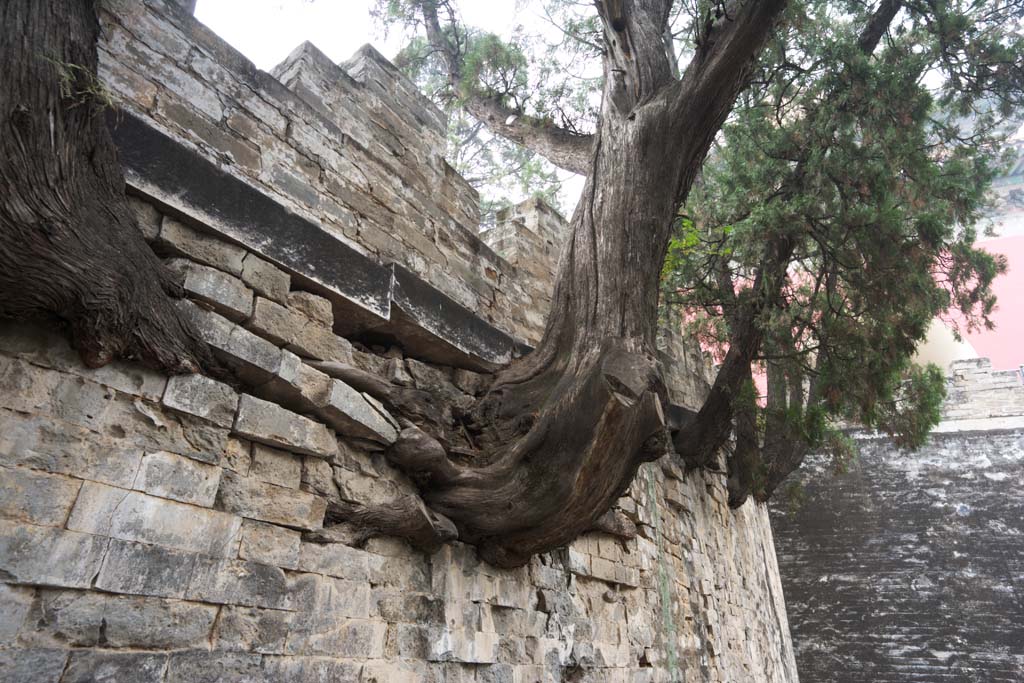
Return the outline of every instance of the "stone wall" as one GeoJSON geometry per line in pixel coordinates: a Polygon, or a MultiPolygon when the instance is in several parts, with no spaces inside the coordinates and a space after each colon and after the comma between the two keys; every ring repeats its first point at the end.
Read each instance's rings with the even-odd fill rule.
{"type": "MultiPolygon", "coordinates": [[[[396,421],[380,403],[330,375],[325,361],[348,364],[394,381],[469,402],[486,386],[480,371],[511,358],[541,325],[553,262],[532,270],[516,264],[515,244],[501,258],[474,235],[472,193],[435,152],[436,113],[369,48],[339,68],[303,45],[271,76],[256,69],[175,5],[149,2],[104,2],[103,77],[126,106],[111,122],[143,235],[184,282],[187,299],[180,302],[221,361],[243,381],[235,387],[201,376],[167,378],[128,363],[86,370],[54,325],[0,322],[0,683],[97,681],[398,682],[670,681],[789,682],[797,679],[766,509],[751,504],[729,511],[721,474],[685,474],[667,459],[646,465],[618,507],[638,525],[639,535],[629,541],[592,533],[517,570],[499,570],[479,561],[472,547],[455,543],[429,556],[394,538],[375,538],[358,547],[330,541],[323,531],[332,502],[382,503],[415,493],[412,483],[388,464],[382,452],[396,437],[396,421]]],[[[669,377],[685,377],[672,396],[693,408],[708,385],[702,362],[691,353],[666,353],[669,377]]],[[[526,206],[509,223],[562,230],[549,209],[526,206]]],[[[534,253],[554,256],[554,242],[534,253]]]]}
{"type": "Polygon", "coordinates": [[[789,608],[798,665],[805,679],[846,683],[868,681],[900,683],[944,681],[998,683],[1024,680],[1024,558],[1024,525],[1019,494],[1024,483],[1024,389],[1018,372],[993,372],[986,358],[952,363],[942,421],[925,447],[916,452],[902,452],[877,433],[854,433],[861,453],[848,474],[834,476],[826,459],[816,458],[801,472],[807,497],[794,515],[782,509],[772,510],[778,557],[789,608]]]}

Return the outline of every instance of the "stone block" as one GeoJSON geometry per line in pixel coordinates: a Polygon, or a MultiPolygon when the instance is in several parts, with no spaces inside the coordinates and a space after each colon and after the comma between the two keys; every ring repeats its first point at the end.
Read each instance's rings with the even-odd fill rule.
{"type": "Polygon", "coordinates": [[[195,554],[162,547],[111,539],[95,583],[96,588],[107,592],[170,598],[184,598],[196,559],[195,554]]]}
{"type": "Polygon", "coordinates": [[[291,608],[297,611],[302,618],[296,621],[296,630],[307,633],[318,632],[330,629],[351,618],[368,619],[370,610],[370,589],[366,582],[351,581],[310,573],[289,574],[289,592],[291,608]]]}
{"type": "Polygon", "coordinates": [[[298,569],[302,571],[318,573],[353,581],[369,581],[369,553],[340,543],[332,543],[324,544],[303,542],[300,547],[298,569]]]}
{"type": "Polygon", "coordinates": [[[221,467],[200,462],[165,451],[148,453],[144,456],[133,488],[147,493],[151,495],[209,508],[213,505],[219,485],[221,471],[221,467]]]}
{"type": "Polygon", "coordinates": [[[203,233],[172,218],[165,216],[162,222],[159,235],[156,241],[157,250],[188,257],[191,259],[235,275],[241,275],[243,260],[247,252],[240,247],[223,241],[211,235],[203,233]]]}
{"type": "Polygon", "coordinates": [[[203,341],[210,345],[219,359],[233,369],[243,382],[256,386],[269,381],[280,368],[281,352],[278,347],[216,313],[205,309],[191,301],[183,300],[177,304],[190,318],[196,326],[203,341]]]}
{"type": "Polygon", "coordinates": [[[384,655],[384,648],[387,629],[387,623],[356,619],[350,619],[330,628],[306,633],[294,628],[288,639],[287,646],[288,652],[298,654],[327,655],[346,658],[381,659],[384,655]]]}
{"type": "Polygon", "coordinates": [[[108,539],[67,530],[30,525],[19,522],[0,521],[0,575],[7,581],[19,584],[87,588],[99,569],[108,539]]]}
{"type": "Polygon", "coordinates": [[[285,609],[290,606],[285,575],[280,568],[243,560],[224,560],[208,558],[199,558],[196,563],[186,596],[189,600],[254,607],[285,609]]]}
{"type": "Polygon", "coordinates": [[[430,641],[427,659],[432,662],[453,661],[466,663],[483,664],[493,663],[497,661],[497,654],[500,638],[497,633],[474,632],[466,630],[442,628],[431,628],[429,637],[430,641]]]}
{"type": "Polygon", "coordinates": [[[35,595],[35,589],[27,587],[16,586],[0,583],[0,648],[6,647],[13,643],[18,632],[33,602],[35,595]]]}
{"type": "Polygon", "coordinates": [[[300,357],[288,350],[282,350],[280,369],[271,380],[257,388],[256,392],[260,397],[298,412],[313,412],[318,404],[329,391],[331,379],[329,376],[305,363],[300,357]]]}
{"type": "Polygon", "coordinates": [[[281,304],[287,303],[290,286],[290,275],[250,252],[249,251],[243,259],[241,275],[243,282],[261,296],[281,304]]]}
{"type": "Polygon", "coordinates": [[[298,562],[301,533],[294,530],[249,519],[243,521],[239,558],[289,569],[296,569],[298,562]]]}
{"type": "Polygon", "coordinates": [[[302,529],[311,530],[321,528],[326,510],[326,503],[323,499],[306,492],[261,482],[251,478],[241,477],[234,473],[226,471],[223,474],[217,501],[220,508],[247,518],[302,529]]]}
{"type": "Polygon", "coordinates": [[[0,683],[58,683],[62,676],[69,654],[67,650],[63,650],[42,647],[36,648],[0,649],[0,683]]]}
{"type": "Polygon", "coordinates": [[[265,673],[270,681],[308,681],[338,683],[357,683],[363,666],[361,662],[347,661],[329,656],[320,657],[312,656],[265,656],[263,660],[265,673]]]}
{"type": "Polygon", "coordinates": [[[267,678],[262,670],[260,655],[237,652],[211,652],[203,650],[186,652],[171,653],[168,665],[166,683],[276,683],[273,679],[267,678]]]}
{"type": "Polygon", "coordinates": [[[61,683],[149,683],[162,680],[167,667],[168,655],[163,653],[120,652],[112,651],[77,651],[72,653],[66,671],[61,679],[61,683]]]}
{"type": "Polygon", "coordinates": [[[68,474],[127,488],[131,486],[143,452],[139,447],[122,445],[120,441],[102,436],[81,427],[58,420],[0,409],[0,463],[9,466],[19,466],[56,473],[68,474]]]}
{"type": "Polygon", "coordinates": [[[234,557],[237,553],[242,519],[233,515],[150,496],[135,491],[129,492],[97,484],[93,486],[86,482],[73,511],[67,527],[124,540],[157,544],[171,548],[218,557],[234,557]]]}
{"type": "Polygon", "coordinates": [[[300,291],[296,291],[288,293],[287,304],[289,308],[302,314],[308,318],[328,328],[333,328],[334,323],[333,310],[330,300],[308,292],[300,291]]]}
{"type": "MultiPolygon", "coordinates": [[[[278,654],[283,653],[293,614],[287,611],[235,606],[223,607],[216,625],[214,635],[214,649],[222,650],[252,652],[264,654],[278,654]]],[[[274,680],[292,680],[275,678],[274,680]]]]}
{"type": "Polygon", "coordinates": [[[190,297],[206,303],[223,316],[236,322],[245,321],[252,313],[254,296],[252,291],[238,278],[211,267],[198,264],[187,259],[174,258],[166,262],[167,267],[181,277],[184,289],[190,297]]]}
{"type": "Polygon", "coordinates": [[[393,418],[380,408],[375,407],[364,395],[340,380],[335,379],[331,381],[329,393],[323,397],[317,411],[333,428],[339,432],[350,436],[367,439],[387,445],[393,444],[397,439],[398,433],[393,418]]]}
{"type": "Polygon", "coordinates": [[[254,441],[296,452],[330,459],[338,454],[338,446],[334,436],[326,426],[291,412],[272,403],[247,395],[242,395],[234,428],[235,433],[254,441]]]}
{"type": "Polygon", "coordinates": [[[0,326],[0,350],[10,355],[27,361],[35,365],[73,374],[121,392],[158,401],[166,383],[166,377],[139,364],[123,361],[114,361],[100,368],[88,368],[83,365],[79,353],[70,346],[67,336],[54,326],[41,323],[19,322],[6,322],[0,326]]]}
{"type": "Polygon", "coordinates": [[[70,647],[93,647],[159,649],[206,647],[218,608],[214,606],[157,598],[116,595],[94,592],[55,590],[42,590],[37,607],[31,613],[32,631],[27,633],[23,628],[22,639],[47,643],[55,639],[70,647]]]}
{"type": "Polygon", "coordinates": [[[249,476],[263,482],[275,484],[287,488],[299,488],[302,476],[302,457],[258,443],[253,446],[251,467],[249,476]]]}
{"type": "Polygon", "coordinates": [[[168,380],[163,402],[168,408],[202,418],[222,427],[230,427],[234,420],[234,415],[239,409],[239,394],[225,384],[201,375],[178,375],[168,380]]]}
{"type": "Polygon", "coordinates": [[[13,519],[40,525],[63,527],[81,486],[81,481],[60,475],[43,473],[21,468],[0,467],[0,518],[13,519]]]}
{"type": "Polygon", "coordinates": [[[298,313],[267,299],[257,297],[251,318],[246,324],[247,328],[276,345],[282,346],[288,344],[306,323],[298,313]]]}
{"type": "Polygon", "coordinates": [[[160,213],[155,206],[145,201],[129,195],[127,199],[137,226],[139,230],[147,241],[153,241],[158,237],[162,218],[160,213]]]}
{"type": "Polygon", "coordinates": [[[331,329],[313,321],[309,321],[298,330],[292,337],[286,348],[305,358],[325,361],[350,362],[352,355],[351,344],[345,339],[333,333],[331,329]]]}
{"type": "Polygon", "coordinates": [[[334,472],[332,466],[326,461],[319,458],[306,456],[303,460],[303,468],[301,478],[301,488],[305,490],[324,497],[330,500],[338,500],[339,496],[338,486],[334,482],[334,472]]]}

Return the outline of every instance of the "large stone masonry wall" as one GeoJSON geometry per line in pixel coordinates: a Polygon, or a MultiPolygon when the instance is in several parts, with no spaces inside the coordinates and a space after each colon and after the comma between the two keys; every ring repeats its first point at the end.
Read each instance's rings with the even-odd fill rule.
{"type": "MultiPolygon", "coordinates": [[[[305,46],[276,74],[300,91],[310,83],[332,92],[379,88],[374,106],[330,101],[324,108],[369,137],[333,139],[343,152],[303,180],[301,142],[330,122],[305,99],[247,62],[179,8],[158,2],[105,2],[103,72],[109,86],[125,99],[126,109],[113,122],[142,234],[182,279],[188,299],[180,302],[217,355],[243,382],[233,387],[203,376],[165,377],[125,362],[87,370],[54,325],[0,322],[0,683],[143,682],[540,682],[797,681],[766,509],[751,504],[729,511],[722,474],[685,474],[668,460],[647,464],[617,507],[637,524],[640,535],[627,541],[595,532],[513,571],[481,563],[472,547],[455,543],[429,556],[394,538],[375,538],[358,547],[327,541],[333,502],[384,503],[415,492],[411,482],[388,464],[382,452],[396,437],[396,421],[381,404],[328,373],[339,362],[465,403],[486,389],[486,375],[475,372],[516,351],[501,335],[527,339],[544,323],[494,304],[543,289],[542,281],[498,256],[456,223],[461,201],[437,186],[420,196],[408,189],[445,166],[390,127],[433,125],[414,92],[396,87],[394,70],[370,52],[314,82],[298,62],[319,57],[305,46]],[[395,238],[405,240],[413,224],[429,242],[470,245],[465,267],[498,266],[491,298],[456,300],[465,283],[446,251],[444,263],[403,261],[387,267],[365,213],[349,235],[333,218],[336,204],[374,201],[359,181],[378,144],[405,146],[403,176],[379,169],[381,187],[402,186],[409,209],[391,211],[395,238]],[[330,190],[323,180],[352,185],[350,196],[330,190]],[[420,200],[427,224],[412,220],[420,200]]],[[[708,387],[702,361],[681,349],[664,355],[675,401],[694,408],[708,387]]]]}
{"type": "Polygon", "coordinates": [[[827,460],[816,457],[801,473],[807,497],[794,515],[781,508],[773,511],[773,524],[799,668],[805,680],[857,683],[868,680],[882,683],[949,682],[1006,683],[1024,680],[1024,525],[1019,497],[1024,481],[1024,389],[1018,372],[994,372],[986,358],[952,363],[942,421],[926,445],[917,452],[899,452],[888,439],[874,433],[854,433],[861,454],[846,475],[834,475],[827,460]]]}

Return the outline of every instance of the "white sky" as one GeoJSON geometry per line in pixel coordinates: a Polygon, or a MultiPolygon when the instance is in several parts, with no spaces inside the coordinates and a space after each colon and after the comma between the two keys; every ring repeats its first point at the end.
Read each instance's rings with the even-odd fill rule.
{"type": "MultiPolygon", "coordinates": [[[[309,40],[335,61],[347,60],[362,44],[371,43],[385,56],[393,57],[402,46],[403,41],[398,28],[386,36],[370,15],[371,0],[198,0],[195,16],[255,63],[259,68],[269,71],[303,41],[309,40]]],[[[516,11],[517,0],[489,0],[460,3],[460,10],[466,24],[506,36],[516,23],[533,23],[532,11],[516,11]]]]}

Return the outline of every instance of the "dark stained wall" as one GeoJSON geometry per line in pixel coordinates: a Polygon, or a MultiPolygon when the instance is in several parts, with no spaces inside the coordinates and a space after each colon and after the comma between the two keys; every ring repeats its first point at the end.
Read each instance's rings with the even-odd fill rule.
{"type": "Polygon", "coordinates": [[[834,476],[826,459],[816,458],[803,472],[806,499],[794,514],[777,505],[771,518],[801,680],[811,683],[1020,683],[1024,678],[1024,419],[1015,408],[1024,392],[1017,380],[976,363],[954,370],[945,420],[927,446],[915,453],[897,451],[887,439],[859,434],[860,456],[847,475],[834,476]]]}

